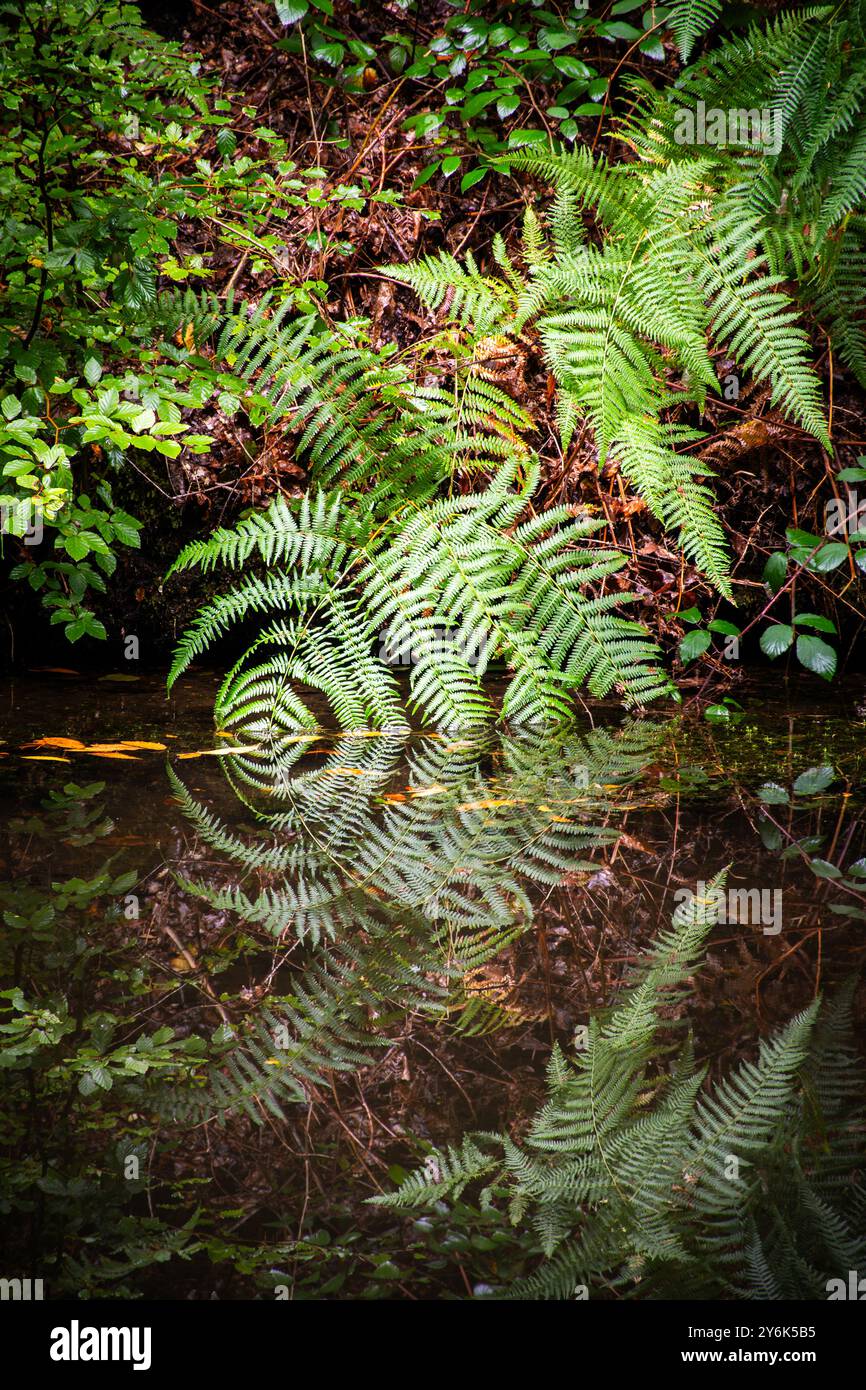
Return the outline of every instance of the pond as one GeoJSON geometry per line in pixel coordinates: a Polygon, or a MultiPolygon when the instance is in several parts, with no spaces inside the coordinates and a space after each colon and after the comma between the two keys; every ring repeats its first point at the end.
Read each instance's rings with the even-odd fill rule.
{"type": "Polygon", "coordinates": [[[726,1074],[818,995],[833,995],[862,963],[866,895],[863,683],[840,685],[835,716],[782,684],[746,686],[739,720],[714,725],[689,712],[632,719],[597,703],[566,733],[303,733],[268,742],[212,730],[215,677],[199,671],[167,698],[158,678],[95,677],[54,670],[13,680],[2,689],[1,775],[4,1032],[9,1045],[3,1143],[4,1245],[22,1268],[38,1269],[55,1296],[286,1297],[443,1297],[496,1290],[532,1268],[534,1255],[468,1200],[437,1204],[421,1218],[368,1203],[470,1130],[524,1133],[545,1092],[545,1072],[555,1043],[568,1052],[592,1019],[603,1019],[680,904],[706,899],[716,875],[729,874],[713,903],[716,918],[686,1003],[672,993],[669,1018],[688,1022],[711,1080],[726,1074]]]}

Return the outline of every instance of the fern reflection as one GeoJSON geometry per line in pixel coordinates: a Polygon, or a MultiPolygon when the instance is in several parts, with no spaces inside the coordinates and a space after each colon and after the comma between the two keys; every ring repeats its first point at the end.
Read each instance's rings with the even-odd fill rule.
{"type": "Polygon", "coordinates": [[[365,732],[354,736],[296,736],[233,748],[221,761],[228,785],[258,823],[260,837],[236,832],[193,797],[171,768],[168,774],[179,802],[201,840],[226,863],[224,882],[178,876],[184,889],[228,916],[253,940],[280,951],[279,992],[268,992],[227,1037],[227,1051],[209,1071],[206,1101],[220,1112],[241,1108],[257,1119],[262,1106],[281,1114],[281,1102],[306,1099],[306,1088],[330,1070],[351,1070],[369,1063],[393,1041],[394,1028],[414,1014],[476,1032],[507,1021],[507,1010],[478,996],[474,975],[533,926],[537,890],[599,868],[592,856],[618,840],[617,817],[629,807],[632,787],[657,750],[667,726],[634,721],[617,729],[551,737],[489,733],[454,739],[365,732]]]}

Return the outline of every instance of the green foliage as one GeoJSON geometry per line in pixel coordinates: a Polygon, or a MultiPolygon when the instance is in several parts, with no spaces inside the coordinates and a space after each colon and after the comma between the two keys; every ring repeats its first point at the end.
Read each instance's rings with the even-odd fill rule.
{"type": "MultiPolygon", "coordinates": [[[[656,92],[640,81],[633,84],[638,109],[622,131],[645,161],[664,168],[674,161],[685,174],[700,169],[706,196],[721,200],[721,212],[741,221],[747,237],[764,265],[767,288],[781,279],[797,281],[800,301],[826,325],[835,354],[862,384],[866,381],[866,349],[862,326],[864,246],[863,197],[864,92],[866,88],[866,34],[861,0],[836,6],[785,12],[715,46],[674,85],[656,92]],[[716,110],[729,119],[721,138],[710,130],[709,117],[716,110]],[[697,111],[701,102],[707,117],[703,137],[697,111]]],[[[779,383],[779,399],[813,432],[818,421],[812,412],[808,422],[792,394],[779,383]]],[[[691,7],[698,17],[704,5],[691,7]]]]}
{"type": "Polygon", "coordinates": [[[618,552],[594,551],[584,544],[598,523],[574,518],[566,506],[528,515],[539,466],[520,436],[531,422],[502,390],[478,375],[473,360],[457,359],[450,383],[415,385],[404,369],[309,316],[294,317],[290,300],[276,306],[267,297],[251,314],[228,303],[226,323],[214,346],[222,391],[242,394],[252,422],[289,428],[317,486],[294,508],[280,497],[266,510],[185,549],[170,571],[221,566],[248,571],[242,580],[204,607],[179,644],[168,685],[217,638],[252,614],[260,624],[258,636],[219,690],[215,714],[221,727],[256,721],[259,728],[309,727],[313,718],[294,689],[299,681],[323,692],[340,727],[400,727],[406,722],[397,685],[373,649],[408,645],[416,656],[410,676],[411,704],[426,718],[444,727],[474,727],[492,713],[481,682],[490,662],[501,660],[514,672],[501,704],[504,717],[521,722],[554,722],[568,717],[572,690],[584,682],[596,696],[618,691],[628,704],[641,704],[671,691],[644,630],[614,612],[629,595],[586,593],[625,564],[618,552]],[[486,491],[432,500],[446,483],[451,493],[461,477],[494,474],[486,491]],[[352,505],[344,493],[348,488],[364,490],[352,505]],[[254,561],[264,562],[265,573],[249,572],[254,561]]]}
{"type": "Polygon", "coordinates": [[[595,431],[600,464],[611,458],[667,528],[678,529],[681,547],[725,596],[730,597],[726,549],[703,466],[692,462],[683,451],[702,436],[665,418],[665,412],[688,401],[702,408],[707,391],[719,386],[706,338],[728,347],[744,369],[770,386],[772,398],[829,448],[817,379],[810,365],[808,341],[761,247],[762,221],[742,207],[732,186],[720,186],[714,199],[704,197],[714,167],[705,154],[652,159],[612,165],[582,149],[573,155],[521,156],[514,162],[554,183],[557,193],[550,217],[550,244],[529,212],[523,238],[524,273],[516,272],[500,242],[492,250],[501,274],[482,276],[472,261],[465,268],[445,253],[407,267],[390,266],[389,273],[411,285],[434,310],[448,298],[448,313],[468,329],[517,336],[533,323],[559,388],[558,411],[563,446],[567,448],[578,420],[587,418],[595,431]],[[601,247],[586,241],[581,213],[591,211],[604,231],[601,247]],[[680,381],[674,391],[667,378],[672,367],[679,369],[680,381]]]}
{"type": "MultiPolygon", "coordinates": [[[[139,318],[154,298],[159,261],[168,254],[174,233],[167,202],[179,209],[183,201],[166,193],[135,150],[152,150],[156,162],[183,133],[176,119],[190,114],[188,62],[144,31],[135,7],[101,2],[78,5],[57,1],[0,6],[0,76],[3,86],[0,179],[7,214],[0,233],[4,288],[0,319],[0,363],[3,422],[0,444],[4,488],[0,501],[4,531],[37,545],[44,525],[54,530],[56,559],[36,559],[28,545],[12,574],[42,591],[53,622],[63,622],[68,638],[106,635],[87,604],[88,591],[102,591],[116,564],[115,545],[138,545],[138,523],[113,507],[109,474],[120,466],[133,432],[150,436],[143,403],[119,398],[126,381],[105,376],[98,397],[89,389],[102,377],[104,356],[128,351],[140,333],[139,318]],[[92,473],[89,493],[76,496],[75,471],[82,453],[99,454],[107,466],[92,473]]],[[[192,99],[203,103],[201,84],[192,99]]]]}
{"type": "Polygon", "coordinates": [[[382,524],[371,500],[351,510],[339,494],[308,493],[295,514],[281,497],[263,512],[184,550],[173,568],[244,567],[253,555],[266,561],[265,577],[251,574],[204,607],[180,644],[169,677],[169,686],[214,639],[248,615],[284,614],[265,626],[219,690],[215,712],[218,725],[242,724],[258,729],[312,727],[316,722],[292,687],[298,680],[322,692],[341,728],[406,726],[398,688],[372,647],[409,644],[417,656],[410,675],[411,703],[425,718],[442,727],[471,729],[492,713],[481,680],[491,660],[499,656],[513,673],[502,699],[502,716],[518,722],[555,722],[569,718],[571,692],[581,683],[600,696],[616,690],[628,704],[642,704],[672,690],[656,663],[656,650],[641,627],[617,615],[623,596],[584,592],[622,567],[622,555],[594,552],[584,544],[598,523],[574,520],[565,506],[526,517],[537,470],[530,460],[518,452],[500,468],[487,490],[424,504],[404,503],[382,524]],[[532,471],[515,489],[515,476],[524,462],[532,471]]]}
{"type": "MultiPolygon", "coordinates": [[[[343,27],[329,0],[276,0],[275,13],[288,32],[276,45],[314,68],[316,81],[358,93],[389,79],[411,84],[413,110],[402,123],[402,128],[432,154],[415,179],[416,189],[437,176],[447,181],[459,174],[461,191],[468,191],[488,176],[492,158],[526,146],[546,145],[551,135],[573,143],[579,135],[579,121],[602,116],[609,93],[609,80],[589,59],[588,48],[599,40],[634,48],[656,62],[665,56],[657,30],[666,13],[626,2],[615,5],[610,15],[594,14],[589,7],[553,1],[546,5],[520,0],[498,13],[482,0],[470,0],[424,38],[409,14],[385,33],[376,15],[360,40],[353,24],[343,27]]],[[[331,134],[339,139],[341,133],[335,122],[331,134]]]]}
{"type": "Polygon", "coordinates": [[[623,999],[605,1021],[594,1018],[571,1060],[555,1048],[548,1072],[548,1097],[521,1146],[505,1135],[474,1135],[446,1153],[432,1152],[424,1169],[406,1180],[395,1194],[372,1200],[389,1207],[425,1208],[481,1183],[481,1208],[505,1211],[543,1256],[535,1272],[506,1290],[509,1296],[539,1298],[600,1297],[825,1298],[827,1278],[862,1265],[866,1250],[855,1212],[863,1203],[862,1065],[851,1043],[851,987],[829,1005],[812,1005],[769,1040],[761,1040],[756,1061],[746,1061],[707,1089],[705,1068],[696,1063],[691,1037],[673,1048],[664,1019],[683,1001],[714,917],[706,902],[693,898],[676,910],[672,925],[639,967],[623,999]]]}
{"type": "Polygon", "coordinates": [[[722,0],[673,0],[668,17],[668,22],[676,38],[681,58],[687,61],[697,40],[707,31],[722,11],[722,0]]]}
{"type": "MultiPolygon", "coordinates": [[[[138,7],[102,0],[32,0],[0,6],[0,185],[6,214],[0,230],[3,285],[0,300],[0,529],[21,559],[11,573],[42,593],[53,622],[63,622],[69,640],[106,634],[88,604],[116,568],[118,547],[139,545],[139,523],[114,505],[111,485],[134,465],[145,474],[149,454],[169,460],[209,451],[211,441],[182,416],[214,401],[227,415],[236,412],[240,402],[199,350],[224,321],[225,307],[213,294],[195,294],[190,287],[211,277],[210,256],[185,252],[191,223],[214,250],[227,245],[249,260],[252,273],[286,271],[280,226],[296,212],[333,202],[356,211],[380,195],[355,185],[322,190],[323,169],[299,169],[282,138],[259,123],[256,110],[215,96],[194,59],[144,29],[138,7]],[[255,154],[237,152],[241,137],[255,154]]],[[[318,281],[289,289],[285,301],[314,311],[318,281]]]]}
{"type": "Polygon", "coordinates": [[[231,369],[220,379],[226,391],[244,392],[244,408],[255,425],[284,428],[297,438],[297,455],[305,460],[319,488],[365,489],[369,501],[386,514],[408,500],[429,499],[444,482],[452,483],[462,469],[471,474],[489,472],[502,459],[525,453],[519,437],[530,426],[527,414],[507,394],[477,374],[471,362],[457,362],[450,379],[418,385],[407,372],[407,362],[391,362],[392,352],[375,353],[354,338],[349,326],[328,330],[317,315],[297,316],[291,295],[278,304],[266,295],[253,310],[226,302],[226,323],[215,343],[215,360],[231,369]]]}

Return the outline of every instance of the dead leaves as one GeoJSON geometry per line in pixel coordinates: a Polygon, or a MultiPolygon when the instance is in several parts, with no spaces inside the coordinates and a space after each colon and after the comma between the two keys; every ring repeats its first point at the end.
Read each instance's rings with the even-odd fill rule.
{"type": "Polygon", "coordinates": [[[61,737],[44,737],[46,738],[37,739],[27,744],[22,745],[22,747],[47,747],[71,749],[82,749],[85,745],[79,740],[61,737]]]}
{"type": "MultiPolygon", "coordinates": [[[[141,740],[127,740],[111,743],[100,743],[86,744],[81,740],[60,736],[46,736],[21,745],[22,749],[40,749],[45,748],[61,750],[63,754],[74,753],[116,760],[139,760],[133,755],[140,751],[166,751],[167,745],[160,742],[141,740]]],[[[47,754],[23,754],[24,760],[35,760],[69,762],[70,757],[47,754]]]]}

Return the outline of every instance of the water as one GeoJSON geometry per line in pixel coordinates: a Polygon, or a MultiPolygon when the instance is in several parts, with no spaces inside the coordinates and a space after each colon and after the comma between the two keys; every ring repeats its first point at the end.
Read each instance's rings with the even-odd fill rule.
{"type": "Polygon", "coordinates": [[[861,689],[840,687],[836,712],[756,686],[740,697],[747,713],[735,726],[713,726],[693,715],[625,720],[614,709],[592,708],[569,735],[487,733],[478,737],[306,735],[267,747],[214,733],[210,713],[217,680],[203,673],[186,680],[168,702],[158,679],[123,681],[44,671],[4,688],[0,783],[6,939],[3,988],[20,988],[33,1014],[10,1068],[13,1099],[2,1173],[10,1200],[4,1242],[22,1268],[38,1268],[57,1291],[188,1297],[296,1296],[419,1297],[459,1292],[497,1258],[497,1233],[429,1228],[407,1236],[405,1223],[364,1205],[405,1167],[471,1128],[517,1128],[538,1102],[553,1041],[566,1045],[593,1012],[604,1009],[681,898],[730,865],[729,889],[688,1016],[714,1075],[862,961],[864,899],[853,864],[864,854],[861,689]]]}

